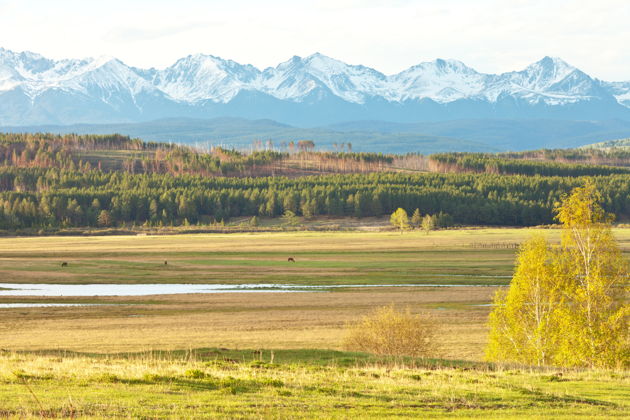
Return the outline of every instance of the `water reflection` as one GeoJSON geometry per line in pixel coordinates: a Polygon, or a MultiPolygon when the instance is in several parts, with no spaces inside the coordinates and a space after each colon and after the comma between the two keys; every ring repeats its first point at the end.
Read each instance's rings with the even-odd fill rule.
{"type": "Polygon", "coordinates": [[[54,296],[58,297],[65,296],[69,297],[80,296],[139,296],[172,294],[223,293],[312,292],[343,288],[388,287],[468,287],[472,286],[483,287],[491,287],[495,285],[413,284],[345,285],[311,285],[253,284],[230,285],[226,284],[82,284],[78,285],[58,284],[22,284],[0,283],[0,296],[54,296]]]}
{"type": "Polygon", "coordinates": [[[0,305],[0,309],[11,308],[34,308],[57,307],[75,307],[98,306],[105,306],[109,304],[84,304],[62,303],[2,303],[0,305]]]}

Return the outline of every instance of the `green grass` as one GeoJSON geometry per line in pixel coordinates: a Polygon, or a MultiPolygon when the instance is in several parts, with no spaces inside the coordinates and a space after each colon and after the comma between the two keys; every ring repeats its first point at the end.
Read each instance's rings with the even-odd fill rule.
{"type": "Polygon", "coordinates": [[[504,367],[481,363],[454,362],[437,360],[379,358],[363,354],[317,350],[276,350],[271,364],[271,350],[251,350],[199,349],[193,351],[110,355],[45,353],[5,353],[0,356],[0,393],[3,397],[0,407],[0,416],[20,418],[51,417],[95,418],[111,417],[162,418],[388,418],[396,417],[519,418],[624,417],[629,407],[628,376],[620,372],[566,371],[504,367]]]}
{"type": "MultiPolygon", "coordinates": [[[[336,293],[195,295],[141,297],[1,298],[1,302],[117,303],[123,305],[90,307],[2,310],[0,329],[0,351],[0,418],[394,418],[568,418],[627,417],[630,407],[629,374],[625,371],[565,370],[492,365],[482,362],[488,306],[494,288],[357,288],[334,289],[336,293]],[[344,325],[380,305],[395,304],[432,315],[439,329],[436,338],[442,359],[390,358],[340,351],[344,325]]],[[[214,235],[0,238],[0,277],[4,282],[37,283],[279,283],[310,285],[341,284],[508,284],[516,251],[510,247],[528,237],[534,229],[468,229],[399,235],[391,232],[297,232],[214,235]],[[60,261],[68,261],[69,267],[60,268],[60,261]],[[287,263],[287,256],[295,257],[296,263],[287,263]]],[[[630,229],[617,229],[616,233],[626,253],[630,246],[630,229]]],[[[545,231],[556,241],[558,231],[545,231]]]]}
{"type": "Polygon", "coordinates": [[[231,364],[246,364],[272,367],[278,365],[358,367],[374,366],[378,365],[391,366],[399,364],[409,367],[438,368],[471,368],[496,369],[494,365],[488,363],[461,360],[431,359],[404,357],[375,356],[367,353],[322,349],[233,349],[212,347],[183,350],[154,350],[135,352],[102,353],[61,350],[16,351],[11,354],[27,357],[43,356],[55,358],[88,358],[92,360],[125,360],[131,362],[136,362],[140,360],[177,361],[191,361],[205,362],[219,366],[227,366],[231,364]]]}
{"type": "MultiPolygon", "coordinates": [[[[65,237],[0,238],[0,277],[4,282],[81,284],[90,283],[275,283],[324,285],[329,284],[458,284],[503,285],[508,283],[512,273],[516,250],[512,247],[538,231],[546,234],[553,240],[557,240],[558,232],[554,230],[518,229],[463,229],[431,232],[430,236],[420,232],[411,232],[401,235],[391,232],[297,232],[175,235],[167,236],[65,237]],[[296,264],[286,262],[289,256],[296,258],[296,264]],[[68,267],[60,267],[62,261],[68,262],[68,267]]],[[[630,249],[630,229],[615,229],[626,252],[630,249]]]]}
{"type": "Polygon", "coordinates": [[[43,261],[36,257],[0,261],[0,270],[6,282],[25,282],[22,272],[43,273],[31,282],[76,283],[225,283],[233,284],[246,283],[271,283],[323,285],[328,284],[470,284],[499,285],[508,284],[513,270],[514,250],[477,251],[461,250],[438,251],[362,252],[296,252],[291,254],[297,262],[289,265],[286,260],[286,252],[260,252],[254,255],[243,253],[216,253],[210,257],[206,254],[195,255],[173,252],[163,256],[169,262],[168,266],[163,266],[163,260],[151,255],[152,262],[127,261],[121,258],[141,258],[143,255],[126,255],[114,260],[110,255],[89,256],[85,254],[74,256],[68,267],[60,268],[56,261],[43,261]]]}

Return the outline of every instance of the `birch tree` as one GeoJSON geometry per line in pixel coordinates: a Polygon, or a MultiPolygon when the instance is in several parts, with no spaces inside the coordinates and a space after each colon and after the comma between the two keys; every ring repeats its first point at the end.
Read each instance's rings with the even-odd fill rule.
{"type": "Polygon", "coordinates": [[[557,208],[557,218],[563,225],[559,263],[561,267],[559,272],[566,304],[560,308],[559,316],[563,333],[556,357],[557,364],[573,366],[586,365],[593,367],[610,367],[615,365],[628,363],[628,329],[627,318],[630,313],[629,307],[624,301],[624,294],[628,279],[628,264],[624,258],[611,230],[612,216],[605,213],[599,204],[601,197],[591,182],[587,182],[584,187],[577,187],[557,208]]]}
{"type": "Polygon", "coordinates": [[[557,330],[557,322],[555,312],[561,304],[562,298],[555,280],[554,253],[544,236],[536,236],[523,244],[518,254],[515,273],[508,291],[498,291],[494,301],[495,308],[490,315],[491,332],[487,354],[491,360],[509,360],[528,364],[545,365],[549,363],[557,340],[551,332],[557,330]]]}
{"type": "Polygon", "coordinates": [[[409,229],[409,218],[407,212],[402,208],[398,208],[390,217],[390,223],[395,227],[400,230],[401,235],[404,230],[409,229]]]}
{"type": "Polygon", "coordinates": [[[591,182],[575,189],[556,208],[557,218],[562,224],[561,244],[552,248],[544,238],[536,237],[524,243],[518,255],[515,273],[508,292],[498,292],[490,318],[490,337],[487,353],[489,360],[510,361],[540,365],[581,366],[606,368],[627,366],[630,349],[628,345],[628,323],[629,307],[625,300],[628,278],[628,265],[612,233],[611,227],[612,217],[606,214],[599,204],[601,198],[591,182]]]}

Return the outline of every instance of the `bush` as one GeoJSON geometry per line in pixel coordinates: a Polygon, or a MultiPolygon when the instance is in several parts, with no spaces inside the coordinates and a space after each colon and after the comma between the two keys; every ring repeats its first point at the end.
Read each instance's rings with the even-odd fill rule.
{"type": "Polygon", "coordinates": [[[379,355],[404,356],[412,356],[416,357],[429,355],[434,349],[433,331],[431,323],[421,316],[412,314],[408,308],[404,311],[396,310],[393,305],[376,309],[373,313],[364,317],[358,321],[348,325],[346,337],[344,339],[344,348],[348,350],[367,352],[379,355]]]}
{"type": "Polygon", "coordinates": [[[206,377],[206,373],[198,369],[190,369],[186,371],[185,371],[184,375],[187,377],[195,379],[202,379],[206,377]]]}

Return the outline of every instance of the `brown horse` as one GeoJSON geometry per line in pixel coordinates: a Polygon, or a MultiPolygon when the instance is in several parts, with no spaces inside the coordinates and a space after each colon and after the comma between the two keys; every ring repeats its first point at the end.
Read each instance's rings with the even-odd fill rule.
{"type": "Polygon", "coordinates": [[[288,262],[292,262],[295,263],[295,261],[293,257],[289,257],[288,260],[288,262]]]}
{"type": "Polygon", "coordinates": [[[61,265],[61,267],[67,267],[68,265],[68,263],[66,262],[62,262],[61,265]]]}

